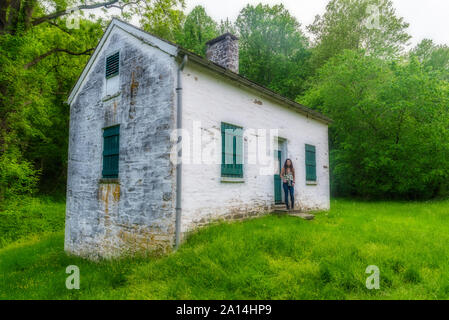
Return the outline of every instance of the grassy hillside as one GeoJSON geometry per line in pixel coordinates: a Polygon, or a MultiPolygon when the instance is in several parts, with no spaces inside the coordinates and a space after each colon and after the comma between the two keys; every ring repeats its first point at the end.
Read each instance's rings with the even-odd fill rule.
{"type": "Polygon", "coordinates": [[[42,202],[42,218],[59,208],[57,225],[60,231],[32,236],[27,232],[27,240],[15,241],[0,249],[0,299],[289,299],[449,299],[449,201],[421,203],[374,203],[334,200],[330,213],[319,213],[313,222],[285,216],[269,216],[255,220],[214,226],[204,229],[192,236],[178,252],[165,257],[94,263],[64,255],[62,221],[64,214],[63,203],[42,202]],[[65,268],[69,265],[78,265],[81,273],[81,289],[70,291],[65,288],[65,268]],[[370,264],[380,267],[380,290],[367,290],[365,286],[366,277],[365,270],[370,264]]]}

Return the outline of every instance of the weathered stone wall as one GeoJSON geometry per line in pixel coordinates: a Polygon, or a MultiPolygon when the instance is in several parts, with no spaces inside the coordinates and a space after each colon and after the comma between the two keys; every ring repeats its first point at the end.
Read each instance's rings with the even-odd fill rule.
{"type": "Polygon", "coordinates": [[[210,60],[225,68],[229,69],[235,73],[239,73],[239,43],[237,37],[229,33],[227,33],[217,38],[207,42],[206,57],[210,60]]]}
{"type": "MultiPolygon", "coordinates": [[[[286,140],[286,153],[293,161],[296,170],[295,207],[305,211],[330,208],[328,136],[328,125],[309,118],[281,104],[262,95],[254,90],[247,89],[210,71],[191,62],[187,64],[183,73],[184,99],[183,125],[185,130],[191,133],[190,140],[194,141],[192,134],[195,122],[200,123],[203,137],[202,146],[204,151],[215,143],[220,148],[219,161],[221,161],[221,135],[214,136],[213,132],[220,131],[221,121],[250,129],[278,129],[278,136],[286,140]],[[305,144],[315,145],[317,152],[317,185],[307,185],[305,175],[305,144]]],[[[183,191],[182,231],[187,232],[218,218],[229,219],[238,219],[271,212],[274,204],[274,175],[262,175],[260,169],[265,165],[257,164],[244,164],[244,180],[240,183],[226,183],[221,180],[221,164],[192,164],[183,164],[183,191]]],[[[256,134],[245,138],[245,151],[249,139],[255,139],[256,134]]]]}
{"type": "Polygon", "coordinates": [[[169,154],[171,148],[170,135],[174,127],[176,64],[173,58],[159,49],[146,45],[117,28],[110,35],[77,96],[71,105],[69,148],[65,248],[70,253],[92,258],[117,256],[121,254],[143,252],[150,250],[166,250],[172,246],[174,241],[175,203],[175,168],[171,165],[169,154]],[[103,128],[120,123],[120,147],[119,180],[114,182],[102,181],[103,128]],[[105,57],[120,49],[120,77],[119,94],[105,99],[105,57]]]}

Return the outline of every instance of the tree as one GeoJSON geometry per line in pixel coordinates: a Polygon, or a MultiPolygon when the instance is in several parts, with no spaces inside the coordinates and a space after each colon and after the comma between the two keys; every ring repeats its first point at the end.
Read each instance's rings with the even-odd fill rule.
{"type": "Polygon", "coordinates": [[[260,4],[256,6],[247,5],[240,13],[235,24],[240,36],[240,73],[252,80],[268,87],[273,90],[290,98],[294,98],[302,92],[304,80],[309,72],[308,63],[309,53],[307,40],[300,28],[300,23],[281,5],[270,6],[260,4]]]}
{"type": "Polygon", "coordinates": [[[383,58],[388,58],[395,57],[401,54],[410,37],[406,30],[410,24],[404,22],[403,18],[397,16],[391,0],[331,0],[326,7],[326,11],[322,16],[317,15],[313,24],[307,27],[314,37],[313,64],[315,69],[320,67],[330,58],[340,53],[345,49],[352,50],[364,49],[367,54],[383,58]]]}
{"type": "Polygon", "coordinates": [[[415,57],[431,72],[437,77],[449,81],[449,47],[446,45],[436,45],[432,40],[428,39],[424,39],[412,50],[410,54],[411,58],[415,57]]]}
{"type": "Polygon", "coordinates": [[[60,186],[64,179],[66,158],[68,121],[69,110],[64,103],[68,93],[89,57],[89,53],[73,55],[69,52],[74,52],[86,46],[94,47],[102,33],[101,24],[82,19],[79,29],[69,31],[46,24],[39,25],[19,35],[7,34],[0,36],[0,67],[2,71],[0,77],[0,163],[3,163],[0,175],[0,196],[21,190],[27,192],[33,190],[39,175],[44,183],[52,179],[52,184],[60,186]],[[66,48],[60,51],[53,48],[66,48]],[[50,52],[53,54],[40,54],[50,52]]]}
{"type": "Polygon", "coordinates": [[[167,40],[176,41],[176,38],[180,31],[185,18],[184,12],[180,9],[178,7],[184,8],[184,0],[178,0],[150,1],[146,0],[145,6],[140,14],[142,17],[140,20],[141,27],[145,30],[167,40]]]}
{"type": "Polygon", "coordinates": [[[177,38],[177,43],[189,50],[201,56],[205,56],[206,42],[218,36],[219,35],[217,23],[209,16],[207,14],[204,7],[200,6],[196,6],[187,16],[181,31],[177,38]]]}
{"type": "Polygon", "coordinates": [[[363,51],[345,51],[329,60],[318,72],[312,86],[300,101],[319,110],[335,120],[330,129],[332,186],[334,194],[347,196],[352,195],[380,198],[432,198],[448,187],[449,167],[447,160],[449,156],[449,87],[447,83],[436,78],[427,72],[421,63],[415,59],[405,62],[400,60],[392,63],[368,55],[363,51]]]}
{"type": "Polygon", "coordinates": [[[226,20],[221,20],[219,27],[219,32],[220,36],[221,34],[230,33],[236,35],[238,34],[237,30],[234,24],[227,18],[226,20]]]}
{"type": "MultiPolygon", "coordinates": [[[[112,1],[86,4],[82,2],[59,0],[44,1],[32,0],[12,0],[0,2],[0,80],[0,199],[19,193],[30,193],[39,187],[40,191],[50,187],[52,191],[65,185],[69,108],[64,103],[70,90],[76,81],[104,31],[106,24],[101,17],[80,18],[79,29],[67,27],[68,8],[76,5],[87,10],[102,7],[106,9],[120,9],[121,17],[126,20],[134,13],[138,13],[143,21],[162,21],[161,16],[177,18],[175,4],[184,3],[180,0],[112,1]]],[[[155,24],[159,33],[167,30],[155,24]]]]}
{"type": "Polygon", "coordinates": [[[46,22],[52,22],[69,14],[71,9],[84,10],[89,10],[101,8],[106,9],[116,9],[120,10],[120,16],[124,19],[129,19],[133,16],[145,17],[151,19],[157,16],[165,15],[168,21],[171,21],[170,17],[177,11],[172,8],[178,5],[184,6],[184,0],[107,0],[94,2],[90,2],[83,0],[52,0],[48,1],[32,0],[10,0],[0,2],[0,34],[14,34],[20,31],[25,31],[31,28],[46,22]],[[47,7],[56,8],[51,12],[47,12],[47,7]]]}

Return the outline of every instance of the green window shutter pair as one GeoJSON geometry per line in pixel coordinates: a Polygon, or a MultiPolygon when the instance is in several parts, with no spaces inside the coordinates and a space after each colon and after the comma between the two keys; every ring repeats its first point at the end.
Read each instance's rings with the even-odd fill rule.
{"type": "Polygon", "coordinates": [[[103,134],[104,141],[103,152],[103,173],[102,171],[103,178],[118,178],[119,170],[119,146],[120,130],[120,126],[115,126],[113,127],[105,128],[103,134]]]}
{"type": "Polygon", "coordinates": [[[222,142],[222,160],[221,173],[222,177],[230,177],[243,178],[243,132],[242,128],[229,124],[223,123],[221,124],[222,142]]]}
{"type": "Polygon", "coordinates": [[[315,146],[310,145],[306,145],[305,152],[306,150],[306,180],[309,181],[315,181],[317,180],[316,169],[316,150],[315,146]]]}
{"type": "Polygon", "coordinates": [[[119,74],[119,52],[116,53],[111,55],[106,58],[106,78],[110,78],[115,76],[119,74]]]}

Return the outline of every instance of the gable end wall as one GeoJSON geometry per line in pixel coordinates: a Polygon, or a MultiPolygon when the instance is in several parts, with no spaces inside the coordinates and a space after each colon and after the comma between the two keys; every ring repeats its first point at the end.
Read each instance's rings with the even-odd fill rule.
{"type": "Polygon", "coordinates": [[[95,258],[116,256],[137,251],[160,250],[164,251],[172,246],[174,241],[175,169],[170,162],[169,153],[171,148],[170,135],[174,127],[175,111],[175,85],[177,65],[172,57],[158,49],[149,46],[117,28],[110,35],[70,108],[70,123],[65,246],[68,253],[95,258]],[[101,183],[102,174],[103,128],[120,123],[120,146],[119,183],[101,183]],[[118,50],[120,51],[120,95],[104,102],[105,74],[105,57],[118,50]]]}

